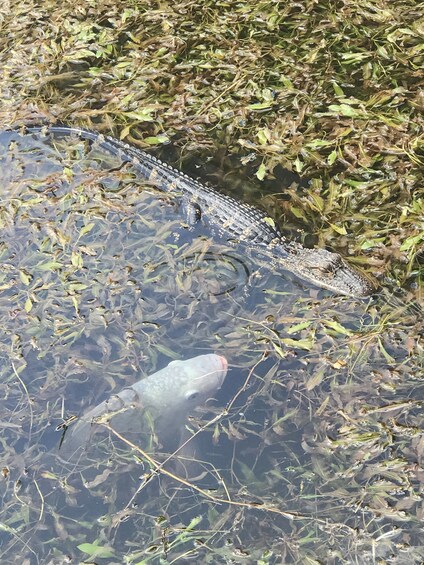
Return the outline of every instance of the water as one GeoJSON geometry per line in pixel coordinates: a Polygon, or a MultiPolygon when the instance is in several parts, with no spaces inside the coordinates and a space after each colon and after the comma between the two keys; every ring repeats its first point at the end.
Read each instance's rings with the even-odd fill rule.
{"type": "MultiPolygon", "coordinates": [[[[81,143],[5,133],[0,137],[1,214],[0,272],[2,427],[2,462],[4,482],[1,516],[0,563],[60,563],[103,558],[108,563],[229,563],[287,563],[319,558],[327,563],[372,563],[379,558],[415,564],[421,560],[420,522],[422,511],[422,445],[423,357],[419,335],[422,312],[405,295],[395,299],[387,288],[380,296],[363,301],[333,296],[330,292],[315,290],[263,263],[259,257],[247,256],[202,224],[188,229],[180,204],[137,179],[131,169],[81,143]],[[229,359],[230,371],[216,398],[191,417],[185,439],[200,429],[193,442],[165,468],[178,478],[159,472],[137,451],[119,440],[112,451],[75,467],[58,460],[61,431],[55,430],[65,419],[89,409],[115,391],[165,366],[171,360],[215,351],[229,359]]],[[[164,459],[158,446],[153,455],[158,462],[164,459]]]]}

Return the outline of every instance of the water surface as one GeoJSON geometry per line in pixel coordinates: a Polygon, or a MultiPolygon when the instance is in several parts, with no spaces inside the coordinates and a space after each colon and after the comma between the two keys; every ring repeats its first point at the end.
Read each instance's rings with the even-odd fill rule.
{"type": "Polygon", "coordinates": [[[72,563],[89,557],[111,563],[229,563],[295,563],[301,546],[304,557],[331,563],[374,563],[379,557],[394,563],[420,563],[421,555],[422,483],[422,441],[423,361],[419,330],[421,312],[405,292],[395,297],[387,287],[379,296],[365,300],[350,299],[312,288],[235,247],[202,224],[188,227],[182,206],[136,177],[129,167],[75,140],[51,140],[8,132],[0,136],[1,209],[0,273],[2,428],[3,503],[1,513],[0,559],[2,563],[62,563],[65,555],[72,563]],[[152,464],[123,442],[101,459],[90,459],[77,467],[59,462],[61,433],[56,427],[105,399],[111,393],[165,366],[171,360],[215,351],[227,358],[231,367],[223,388],[209,404],[191,417],[185,437],[204,427],[196,437],[196,449],[185,451],[187,476],[179,465],[169,467],[177,476],[174,480],[160,472],[151,478],[152,464]]]}

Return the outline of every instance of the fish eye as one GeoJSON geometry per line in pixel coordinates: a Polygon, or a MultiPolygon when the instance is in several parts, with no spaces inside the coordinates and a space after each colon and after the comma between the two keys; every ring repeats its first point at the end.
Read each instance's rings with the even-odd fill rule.
{"type": "Polygon", "coordinates": [[[188,391],[185,396],[186,400],[191,401],[196,399],[199,395],[200,394],[196,391],[188,391]]]}

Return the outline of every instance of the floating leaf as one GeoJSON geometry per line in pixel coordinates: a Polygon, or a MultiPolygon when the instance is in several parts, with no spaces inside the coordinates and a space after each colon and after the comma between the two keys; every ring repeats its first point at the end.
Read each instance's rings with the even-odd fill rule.
{"type": "Polygon", "coordinates": [[[261,145],[265,145],[271,141],[271,131],[267,128],[262,128],[256,133],[259,142],[261,145]]]}
{"type": "Polygon", "coordinates": [[[84,236],[83,235],[88,233],[92,230],[95,225],[95,223],[93,222],[91,222],[81,228],[80,232],[80,236],[84,236]]]}
{"type": "Polygon", "coordinates": [[[344,92],[340,86],[334,81],[332,81],[332,85],[336,96],[344,96],[344,92]]]}
{"type": "Polygon", "coordinates": [[[341,104],[339,105],[330,105],[329,108],[330,112],[335,114],[340,115],[347,117],[364,117],[363,113],[357,110],[346,104],[341,104]]]}
{"type": "Polygon", "coordinates": [[[49,262],[41,263],[37,264],[36,268],[41,271],[53,271],[63,267],[64,266],[60,263],[55,261],[47,261],[49,262]]]}
{"type": "Polygon", "coordinates": [[[325,369],[323,368],[318,368],[320,369],[316,370],[312,377],[305,383],[305,386],[308,391],[312,390],[321,383],[324,377],[325,373],[325,369]]]}
{"type": "Polygon", "coordinates": [[[338,333],[349,336],[353,335],[353,332],[343,326],[338,322],[334,320],[323,320],[322,323],[326,326],[332,329],[338,333]]]}
{"type": "Polygon", "coordinates": [[[157,136],[151,136],[144,138],[144,142],[150,145],[157,145],[167,143],[171,140],[165,135],[159,135],[157,136]]]}
{"type": "Polygon", "coordinates": [[[126,111],[125,116],[129,119],[141,122],[152,122],[154,118],[151,114],[153,110],[150,108],[145,108],[145,109],[138,111],[127,112],[126,111]]]}
{"type": "Polygon", "coordinates": [[[297,157],[295,161],[294,162],[295,168],[298,173],[301,173],[304,167],[304,163],[297,157]]]}
{"type": "Polygon", "coordinates": [[[400,247],[400,251],[407,251],[416,246],[419,245],[424,242],[424,233],[420,233],[420,234],[415,235],[408,238],[402,243],[400,247]]]}
{"type": "Polygon", "coordinates": [[[78,268],[82,268],[83,266],[83,261],[82,256],[78,253],[74,251],[71,254],[71,261],[72,265],[78,268]]]}
{"type": "Polygon", "coordinates": [[[260,110],[269,109],[273,106],[269,103],[271,102],[264,102],[260,103],[256,103],[248,105],[248,108],[251,110],[260,110]]]}
{"type": "Polygon", "coordinates": [[[279,345],[274,342],[272,344],[274,348],[274,349],[279,356],[280,357],[283,359],[287,358],[288,352],[283,350],[279,345]]]}
{"type": "Polygon", "coordinates": [[[199,515],[199,516],[194,517],[190,522],[185,529],[186,531],[195,529],[198,525],[203,519],[203,516],[199,515]]]}
{"type": "Polygon", "coordinates": [[[108,546],[99,546],[96,541],[95,543],[83,543],[77,546],[80,551],[87,553],[90,557],[103,558],[107,558],[114,557],[114,551],[108,546]]]}
{"type": "Polygon", "coordinates": [[[266,217],[262,219],[266,224],[273,228],[277,227],[276,226],[275,221],[270,217],[266,217]]]}
{"type": "Polygon", "coordinates": [[[267,169],[265,165],[262,162],[256,173],[256,177],[260,180],[263,180],[266,174],[267,169]]]}
{"type": "Polygon", "coordinates": [[[342,235],[346,235],[347,233],[347,232],[344,226],[338,226],[335,224],[330,223],[331,228],[337,233],[341,234],[342,235]]]}
{"type": "Polygon", "coordinates": [[[310,321],[305,321],[290,327],[287,331],[288,334],[291,335],[309,327],[310,326],[312,322],[310,321]]]}
{"type": "Polygon", "coordinates": [[[336,161],[338,154],[337,150],[334,150],[328,155],[327,160],[328,164],[331,165],[336,161]]]}
{"type": "Polygon", "coordinates": [[[21,282],[26,286],[28,286],[30,283],[32,279],[31,275],[28,274],[24,271],[23,270],[19,270],[19,274],[21,282]]]}
{"type": "Polygon", "coordinates": [[[63,170],[63,174],[67,181],[70,182],[73,178],[74,174],[72,170],[68,167],[64,167],[63,170]]]}
{"type": "Polygon", "coordinates": [[[33,304],[30,298],[27,298],[27,299],[24,306],[26,312],[29,313],[31,310],[33,306],[33,304]]]}
{"type": "Polygon", "coordinates": [[[314,344],[314,340],[310,338],[296,340],[289,338],[282,338],[281,342],[289,346],[302,349],[309,351],[313,348],[314,344]]]}

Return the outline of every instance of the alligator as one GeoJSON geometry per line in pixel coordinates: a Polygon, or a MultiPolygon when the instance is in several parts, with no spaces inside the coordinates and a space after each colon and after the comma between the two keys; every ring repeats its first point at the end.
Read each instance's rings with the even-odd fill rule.
{"type": "Polygon", "coordinates": [[[73,136],[91,142],[97,147],[120,159],[124,163],[129,163],[140,176],[163,192],[180,194],[187,209],[192,222],[204,219],[221,233],[225,233],[232,244],[241,244],[266,256],[282,268],[313,285],[330,290],[337,294],[353,297],[364,297],[374,293],[378,288],[377,284],[372,278],[351,266],[338,254],[322,248],[309,249],[296,242],[286,238],[267,214],[255,206],[240,201],[192,178],[148,153],[115,138],[91,130],[63,125],[26,127],[25,132],[30,134],[58,136],[73,136]]]}

